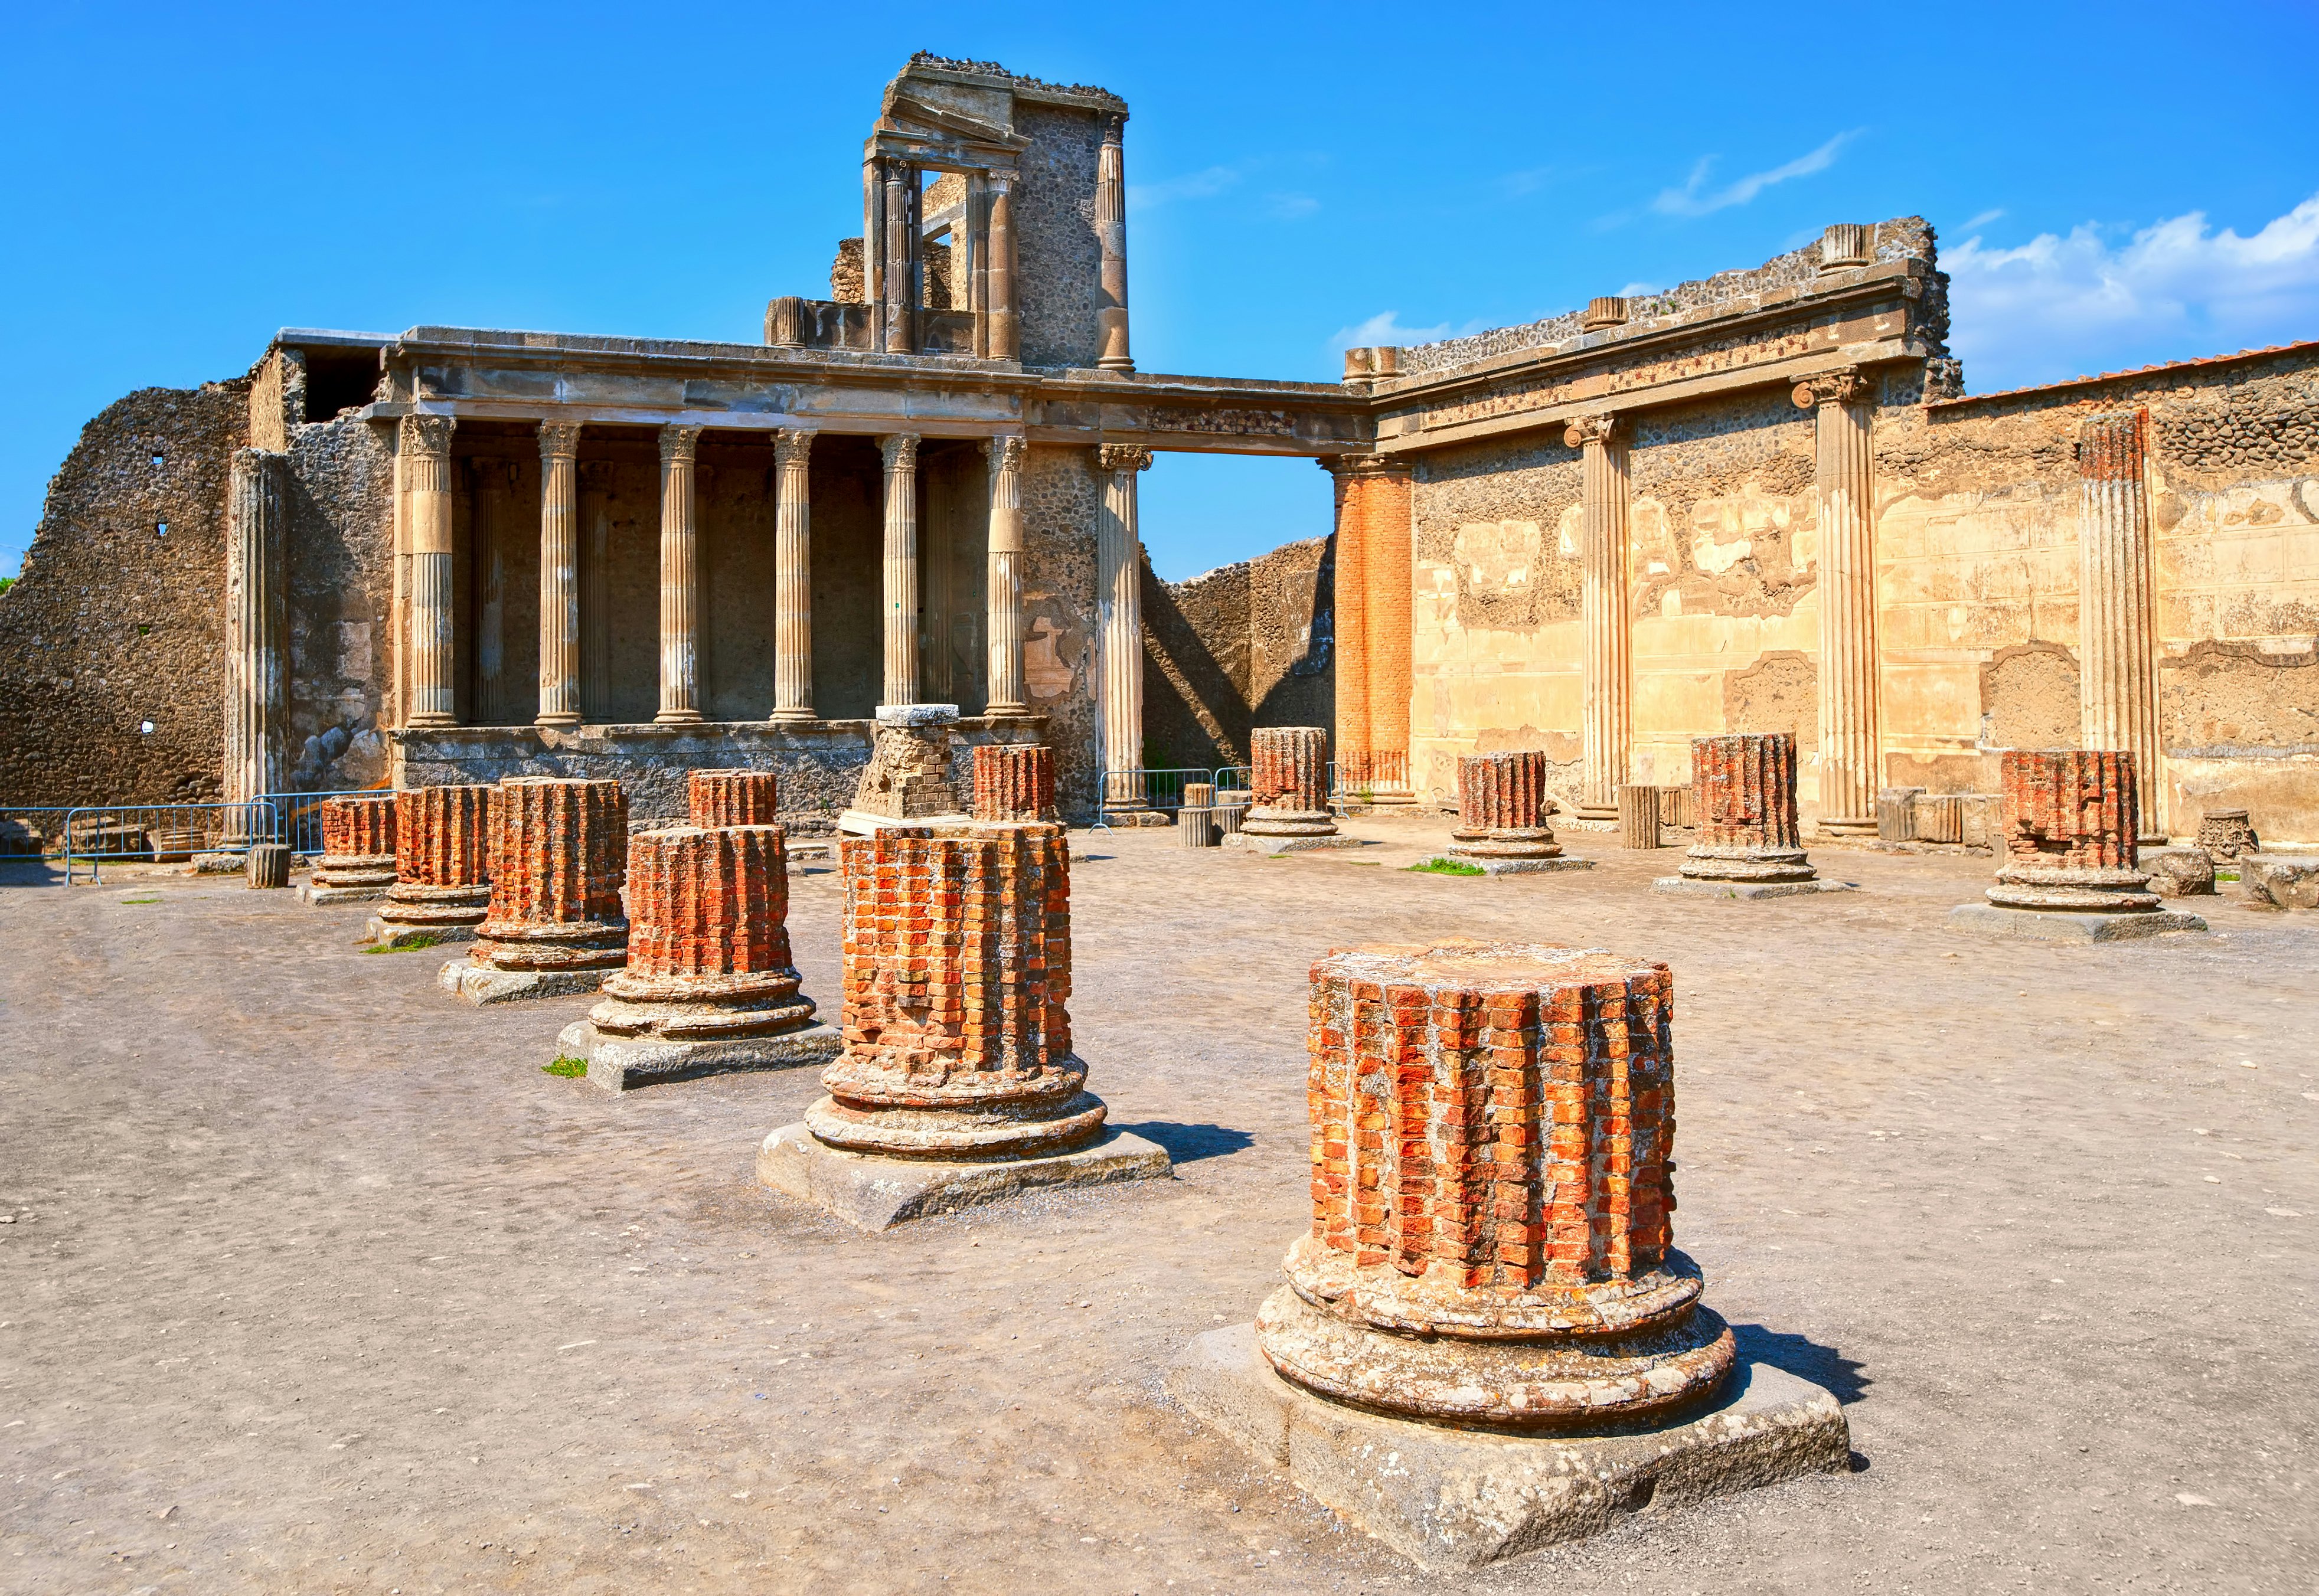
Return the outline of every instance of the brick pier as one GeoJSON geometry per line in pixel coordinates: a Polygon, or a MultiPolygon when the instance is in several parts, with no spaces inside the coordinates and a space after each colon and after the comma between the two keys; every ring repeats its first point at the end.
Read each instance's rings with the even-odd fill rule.
{"type": "Polygon", "coordinates": [[[1227,844],[1276,852],[1317,848],[1358,846],[1358,842],[1342,836],[1329,808],[1329,737],[1320,727],[1269,727],[1254,730],[1251,739],[1251,802],[1236,834],[1227,839],[1227,844]]]}
{"type": "Polygon", "coordinates": [[[764,826],[779,825],[778,779],[776,772],[748,770],[696,770],[689,772],[688,786],[690,824],[696,827],[764,826]]]}
{"type": "Polygon", "coordinates": [[[380,900],[396,881],[396,796],[392,792],[329,799],[322,808],[323,852],[301,896],[312,904],[380,900]]]}
{"type": "Polygon", "coordinates": [[[1692,804],[1698,830],[1676,877],[1662,879],[1656,884],[1663,889],[1752,898],[1847,889],[1848,884],[1821,880],[1801,843],[1797,795],[1797,750],[1793,734],[1732,734],[1692,739],[1692,804]]]}
{"type": "Polygon", "coordinates": [[[1458,816],[1447,855],[1495,873],[1591,867],[1591,861],[1566,857],[1545,817],[1550,802],[1546,790],[1547,758],[1543,751],[1512,751],[1460,757],[1458,761],[1458,816]]]}
{"type": "Polygon", "coordinates": [[[618,781],[520,777],[500,782],[492,807],[489,907],[470,957],[445,966],[442,985],[478,1003],[593,990],[606,972],[625,963],[628,925],[621,903],[627,836],[627,805],[618,781]]]}
{"type": "Polygon", "coordinates": [[[972,755],[972,814],[977,821],[1054,821],[1057,817],[1053,750],[1042,744],[991,744],[976,746],[972,755]]]}
{"type": "Polygon", "coordinates": [[[494,789],[481,785],[420,787],[397,795],[395,827],[395,883],[371,924],[373,942],[402,946],[422,936],[437,941],[467,941],[486,915],[490,897],[488,866],[490,808],[494,789]]]}
{"type": "Polygon", "coordinates": [[[2000,761],[2004,797],[2001,861],[1985,904],[1958,906],[1951,921],[1981,929],[2050,940],[2111,941],[2176,931],[2205,931],[2206,923],[2195,915],[2166,910],[2138,864],[2138,774],[2134,755],[2125,751],[2023,750],[2005,752],[2000,761]]]}

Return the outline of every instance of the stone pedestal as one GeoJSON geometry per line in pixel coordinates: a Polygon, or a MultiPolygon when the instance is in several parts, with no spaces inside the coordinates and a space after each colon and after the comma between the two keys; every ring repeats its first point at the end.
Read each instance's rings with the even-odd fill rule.
{"type": "Polygon", "coordinates": [[[331,799],[322,807],[323,852],[307,884],[299,889],[302,900],[313,904],[374,901],[385,897],[396,880],[395,794],[383,793],[331,799]]]}
{"type": "Polygon", "coordinates": [[[492,787],[475,785],[421,787],[399,793],[396,809],[395,883],[368,928],[374,945],[401,947],[470,940],[486,915],[490,896],[488,864],[492,787]]]}
{"type": "Polygon", "coordinates": [[[2162,910],[2137,861],[2137,773],[2133,754],[2120,751],[2006,751],[2000,762],[2005,797],[2001,863],[1985,905],[1964,905],[1952,911],[1952,922],[1988,931],[2050,940],[2108,941],[2207,927],[2197,915],[2162,910]]]}
{"type": "Polygon", "coordinates": [[[1697,841],[1688,851],[1679,876],[1657,880],[1659,889],[1743,898],[1759,898],[1849,889],[1850,884],[1820,880],[1801,843],[1797,805],[1797,753],[1792,734],[1739,734],[1692,739],[1692,793],[1697,812],[1697,841]]]}
{"type": "Polygon", "coordinates": [[[1259,728],[1252,734],[1252,803],[1228,843],[1274,853],[1310,849],[1358,846],[1358,841],[1341,836],[1328,806],[1328,735],[1319,727],[1259,728]]]}
{"type": "Polygon", "coordinates": [[[696,770],[689,772],[688,789],[690,823],[695,827],[766,826],[779,824],[777,773],[750,770],[696,770]]]}
{"type": "Polygon", "coordinates": [[[2205,850],[2193,846],[2139,850],[2137,866],[2149,873],[2149,889],[2161,897],[2171,897],[2215,895],[2216,874],[2214,861],[2205,850]]]}
{"type": "Polygon", "coordinates": [[[2242,809],[2218,809],[2204,811],[2197,833],[2197,844],[2215,858],[2233,860],[2260,850],[2259,837],[2251,825],[2249,811],[2242,809]]]}
{"type": "Polygon", "coordinates": [[[857,835],[872,834],[893,826],[966,820],[949,780],[951,728],[959,718],[955,705],[879,706],[879,726],[871,759],[860,779],[853,805],[840,815],[836,824],[841,832],[857,835]]]}
{"type": "MultiPolygon", "coordinates": [[[[1236,1346],[1203,1337],[1169,1382],[1176,1395],[1348,1519],[1431,1566],[1468,1566],[1602,1526],[1610,1516],[1597,1483],[1706,1478],[1740,1398],[1728,1385],[1736,1360],[1732,1331],[1701,1302],[1701,1271],[1672,1246],[1672,978],[1665,966],[1551,946],[1455,943],[1340,951],[1313,965],[1311,1014],[1312,1229],[1288,1249],[1285,1285],[1263,1303],[1252,1330],[1261,1370],[1236,1346]],[[1376,1446],[1399,1436],[1411,1469],[1395,1483],[1376,1446]],[[1564,1490],[1475,1491],[1476,1483],[1537,1486],[1575,1474],[1564,1490]],[[1493,1518],[1534,1525],[1529,1533],[1485,1533],[1493,1518]]],[[[1728,1470],[1727,1490],[1844,1465],[1849,1438],[1831,1397],[1800,1384],[1773,1396],[1798,1445],[1761,1447],[1757,1465],[1728,1470]]]]}
{"type": "Polygon", "coordinates": [[[844,842],[844,1055],[822,1074],[830,1095],[765,1142],[758,1169],[764,1183],[873,1229],[912,1216],[989,1200],[1032,1185],[1166,1175],[1165,1153],[1105,1131],[1104,1104],[1085,1089],[1086,1066],[1072,1053],[1067,1003],[1070,981],[1068,843],[1060,825],[968,822],[895,828],[844,842]],[[1039,1171],[994,1172],[994,1167],[1043,1161],[1039,1171]]]}
{"type": "Polygon", "coordinates": [[[972,750],[972,818],[980,821],[1055,821],[1058,817],[1055,793],[1055,768],[1052,750],[1042,744],[981,744],[972,750]]]}
{"type": "Polygon", "coordinates": [[[523,777],[502,780],[492,803],[489,907],[470,955],[444,966],[440,985],[478,1005],[594,990],[626,960],[628,926],[621,904],[627,833],[627,805],[619,782],[523,777]]]}
{"type": "Polygon", "coordinates": [[[788,903],[784,832],[779,825],[674,827],[636,834],[628,843],[627,874],[630,919],[627,963],[603,978],[604,999],[558,1039],[564,1054],[586,1059],[591,1080],[611,1090],[711,1073],[826,1063],[840,1051],[838,1032],[815,1022],[816,1005],[801,994],[785,924],[788,903]]]}
{"type": "Polygon", "coordinates": [[[1566,857],[1545,817],[1548,801],[1546,790],[1547,760],[1543,751],[1518,751],[1462,757],[1458,760],[1458,816],[1447,855],[1494,874],[1591,868],[1592,861],[1566,857]]]}
{"type": "Polygon", "coordinates": [[[293,852],[286,843],[256,843],[250,845],[245,859],[246,885],[252,888],[285,888],[289,887],[293,852]]]}

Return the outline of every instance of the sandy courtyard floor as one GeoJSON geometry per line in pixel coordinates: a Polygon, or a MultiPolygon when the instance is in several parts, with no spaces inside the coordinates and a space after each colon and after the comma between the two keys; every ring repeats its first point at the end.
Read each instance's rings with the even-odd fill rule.
{"type": "MultiPolygon", "coordinates": [[[[358,954],[365,912],[178,878],[64,888],[0,877],[0,1590],[10,1591],[2308,1591],[2319,1584],[2319,923],[2204,900],[2215,936],[2090,948],[1981,942],[1942,923],[1986,880],[1986,860],[1818,854],[1862,892],[1740,905],[1651,893],[1678,857],[1566,834],[1595,872],[1482,880],[1403,873],[1421,836],[1405,821],[1363,826],[1399,845],[1277,861],[1179,850],[1172,832],[1095,835],[1075,873],[1078,1039],[1114,1118],[1172,1150],[1175,1181],[1043,1198],[869,1237],[781,1203],[753,1183],[756,1144],[817,1095],[811,1072],[698,1081],[614,1096],[540,1071],[583,998],[478,1012],[434,988],[440,953],[358,954]],[[1461,1580],[1422,1577],[1168,1402],[1158,1377],[1193,1334],[1251,1315],[1304,1217],[1304,970],[1329,946],[1447,934],[1550,940],[1668,960],[1677,974],[1678,1236],[1750,1355],[1827,1384],[1848,1404],[1854,1470],[1667,1514],[1461,1580]]],[[[799,877],[790,924],[809,995],[835,995],[836,879],[799,877]]]]}

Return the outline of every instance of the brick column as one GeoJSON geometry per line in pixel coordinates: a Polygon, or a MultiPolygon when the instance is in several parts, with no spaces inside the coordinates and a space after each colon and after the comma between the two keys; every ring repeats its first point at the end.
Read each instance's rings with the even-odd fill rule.
{"type": "Polygon", "coordinates": [[[1105,798],[1105,810],[1137,811],[1146,807],[1146,779],[1142,776],[1143,652],[1141,593],[1142,561],[1138,526],[1138,474],[1151,465],[1152,451],[1139,446],[1105,445],[1097,449],[1097,463],[1104,478],[1104,496],[1096,524],[1096,721],[1099,754],[1105,772],[1136,772],[1109,776],[1105,798]]]}
{"type": "Polygon", "coordinates": [[[2161,898],[2147,890],[2149,876],[2137,868],[2137,771],[2134,755],[2126,751],[2006,751],[2001,758],[2004,806],[2002,861],[1986,897],[2001,907],[2110,914],[2156,911],[2161,898]]]}
{"type": "Polygon", "coordinates": [[[456,725],[454,670],[454,555],[450,448],[456,419],[450,416],[405,415],[400,423],[400,477],[408,503],[403,515],[411,546],[411,701],[405,724],[419,727],[456,725]]]}
{"type": "Polygon", "coordinates": [[[920,610],[916,500],[916,460],[920,439],[916,435],[896,434],[880,439],[884,465],[884,529],[882,598],[884,609],[881,704],[900,705],[920,702],[919,622],[920,610]]]}
{"type": "Polygon", "coordinates": [[[1818,877],[1801,844],[1798,817],[1795,739],[1791,733],[1734,735],[1692,738],[1691,756],[1697,827],[1695,841],[1681,867],[1682,878],[1701,881],[1808,882],[1818,877]]]}
{"type": "Polygon", "coordinates": [[[621,904],[627,830],[627,804],[618,780],[572,780],[525,776],[501,781],[492,808],[489,914],[478,929],[473,965],[507,971],[589,971],[617,968],[625,961],[628,926],[621,904]]]}
{"type": "Polygon", "coordinates": [[[1629,574],[1629,488],[1626,453],[1613,415],[1599,414],[1575,419],[1566,428],[1566,445],[1582,449],[1584,588],[1582,600],[1586,652],[1584,692],[1582,798],[1575,812],[1582,819],[1597,822],[1617,819],[1618,789],[1629,780],[1631,733],[1631,620],[1629,574]]]}
{"type": "Polygon", "coordinates": [[[661,725],[700,722],[699,661],[699,591],[695,467],[700,428],[672,425],[661,428],[660,641],[660,708],[654,719],[661,725]]]}
{"type": "Polygon", "coordinates": [[[490,807],[496,789],[484,784],[414,788],[397,794],[395,804],[394,883],[376,917],[390,925],[444,933],[462,933],[484,920],[489,899],[490,807]]]}
{"type": "Polygon", "coordinates": [[[2164,842],[2156,698],[2153,577],[2145,490],[2146,411],[2137,410],[2092,416],[2080,424],[2077,452],[2080,486],[2080,744],[2086,748],[2132,753],[2137,773],[2137,836],[2152,843],[2164,842]]]}
{"type": "Polygon", "coordinates": [[[1023,537],[1020,474],[1026,445],[1023,437],[994,437],[985,446],[989,465],[987,609],[988,664],[986,717],[1023,718],[1028,715],[1024,677],[1024,628],[1022,595],[1023,537]]]}
{"type": "Polygon", "coordinates": [[[1806,379],[1792,391],[1796,406],[1814,411],[1816,422],[1816,482],[1818,524],[1820,827],[1834,835],[1872,834],[1881,767],[1874,554],[1870,381],[1855,369],[1806,379]]]}
{"type": "Polygon", "coordinates": [[[1020,358],[1019,325],[1016,302],[1017,248],[1013,219],[1013,173],[996,172],[989,174],[988,296],[988,352],[990,358],[1013,361],[1020,358]]]}
{"type": "Polygon", "coordinates": [[[778,483],[775,563],[775,705],[771,718],[777,723],[816,719],[813,703],[809,457],[815,432],[803,429],[783,429],[775,435],[778,483]]]}
{"type": "Polygon", "coordinates": [[[1240,828],[1242,835],[1291,837],[1334,836],[1338,830],[1328,807],[1328,735],[1320,727],[1268,727],[1252,732],[1252,803],[1240,828]]]}
{"type": "Polygon", "coordinates": [[[746,770],[695,770],[689,773],[689,809],[690,824],[697,828],[771,825],[778,823],[778,777],[775,772],[746,770]]]}
{"type": "Polygon", "coordinates": [[[1671,977],[1665,965],[1540,945],[1453,942],[1429,948],[1358,949],[1331,954],[1313,965],[1309,1036],[1313,1226],[1288,1249],[1287,1285],[1266,1302],[1255,1322],[1260,1350],[1280,1375],[1340,1402],[1416,1420],[1530,1429],[1650,1417],[1709,1396],[1732,1366],[1736,1346],[1723,1321],[1701,1304],[1701,1272],[1672,1245],[1674,1103],[1671,977]]]}
{"type": "Polygon", "coordinates": [[[309,902],[319,903],[373,900],[385,897],[396,880],[396,797],[393,792],[329,799],[322,809],[323,852],[302,894],[309,902]]]}
{"type": "Polygon", "coordinates": [[[538,428],[542,472],[542,510],[540,526],[538,690],[536,725],[573,727],[581,723],[580,670],[581,613],[579,528],[576,456],[580,423],[543,420],[538,428]]]}
{"type": "Polygon", "coordinates": [[[1101,370],[1132,371],[1130,351],[1124,211],[1123,149],[1123,114],[1106,115],[1097,164],[1094,218],[1100,252],[1097,320],[1101,352],[1096,363],[1101,370]]]}
{"type": "Polygon", "coordinates": [[[1358,757],[1366,752],[1370,720],[1368,621],[1368,541],[1365,534],[1366,501],[1356,487],[1363,463],[1374,456],[1331,455],[1317,462],[1331,477],[1334,517],[1331,607],[1334,649],[1335,745],[1340,754],[1358,757]]]}
{"type": "Polygon", "coordinates": [[[910,1159],[1019,1159],[1070,1150],[1102,1135],[1105,1105],[1084,1089],[1086,1067],[1072,1052],[1067,1002],[1071,988],[1068,854],[1065,833],[1057,825],[973,823],[943,827],[905,826],[839,843],[844,887],[844,1056],[822,1075],[830,1095],[808,1112],[805,1123],[817,1142],[844,1150],[910,1159]]]}
{"type": "Polygon", "coordinates": [[[1054,821],[1057,816],[1053,750],[1040,744],[980,744],[972,750],[972,816],[977,821],[1054,821]]]}
{"type": "MultiPolygon", "coordinates": [[[[222,795],[229,803],[246,804],[282,789],[284,751],[284,647],[286,622],[284,517],[276,473],[282,455],[253,449],[239,449],[231,456],[226,570],[226,677],[222,795]]],[[[250,811],[229,812],[224,824],[228,840],[245,841],[251,831],[250,811]]]]}
{"type": "Polygon", "coordinates": [[[1454,857],[1481,861],[1554,859],[1564,852],[1546,820],[1548,760],[1543,751],[1513,751],[1460,757],[1458,762],[1459,817],[1448,852],[1454,857]]]}

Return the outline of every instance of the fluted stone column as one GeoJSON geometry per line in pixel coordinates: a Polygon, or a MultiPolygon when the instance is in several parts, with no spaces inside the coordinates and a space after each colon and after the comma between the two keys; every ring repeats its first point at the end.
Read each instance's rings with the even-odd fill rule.
{"type": "Polygon", "coordinates": [[[775,567],[775,706],[771,718],[777,723],[814,719],[809,486],[809,455],[815,434],[812,430],[785,429],[775,435],[777,484],[775,567]]]}
{"type": "Polygon", "coordinates": [[[1133,364],[1130,352],[1124,214],[1123,114],[1107,116],[1098,158],[1094,220],[1100,247],[1098,318],[1101,353],[1096,365],[1104,370],[1132,371],[1133,364]]]}
{"type": "Polygon", "coordinates": [[[699,669],[699,596],[695,468],[699,427],[667,426],[661,428],[660,601],[659,605],[660,697],[655,723],[677,724],[700,722],[699,669]]]}
{"type": "Polygon", "coordinates": [[[1585,642],[1583,737],[1583,790],[1577,816],[1590,821],[1616,821],[1619,788],[1628,782],[1631,738],[1631,619],[1629,577],[1629,484],[1626,455],[1614,415],[1602,414],[1575,419],[1566,429],[1566,444],[1583,450],[1583,610],[1585,642]]]}
{"type": "Polygon", "coordinates": [[[887,353],[915,354],[913,334],[917,306],[913,302],[913,272],[908,268],[916,251],[912,235],[913,189],[916,172],[904,162],[890,158],[882,161],[884,248],[881,285],[883,306],[883,347],[887,353]]]}
{"type": "Polygon", "coordinates": [[[538,700],[536,724],[567,727],[580,724],[580,567],[576,455],[580,423],[544,420],[538,429],[542,467],[542,508],[540,534],[538,700]]]}
{"type": "MultiPolygon", "coordinates": [[[[230,803],[245,804],[282,789],[284,752],[284,644],[286,623],[284,520],[277,474],[281,455],[245,447],[232,454],[226,569],[226,687],[224,714],[224,798],[230,803]]],[[[251,833],[249,811],[228,812],[224,832],[229,841],[244,842],[251,833]]]]}
{"type": "Polygon", "coordinates": [[[988,270],[988,324],[989,357],[999,359],[1020,358],[1019,324],[1016,303],[1017,248],[1013,221],[1012,173],[992,173],[989,181],[989,261],[988,270]]]}
{"type": "Polygon", "coordinates": [[[595,722],[609,720],[612,707],[609,581],[612,465],[608,462],[590,462],[579,466],[586,537],[579,566],[580,627],[579,660],[581,708],[585,719],[595,722]]]}
{"type": "Polygon", "coordinates": [[[1818,522],[1820,827],[1836,834],[1867,835],[1876,828],[1876,794],[1881,775],[1871,437],[1871,383],[1858,370],[1846,370],[1807,379],[1793,390],[1792,401],[1816,417],[1816,483],[1818,522]]]}
{"type": "Polygon", "coordinates": [[[411,591],[410,606],[411,700],[408,724],[419,727],[457,725],[454,673],[454,551],[450,447],[456,419],[446,415],[406,415],[399,425],[402,480],[407,499],[406,521],[411,549],[411,591]]]}
{"type": "Polygon", "coordinates": [[[2131,752],[2138,775],[2138,836],[2152,843],[2164,840],[2156,706],[2153,576],[2145,490],[2145,412],[2138,410],[2092,416],[2081,423],[2077,454],[2080,482],[2080,743],[2084,748],[2131,752]]]}
{"type": "Polygon", "coordinates": [[[1122,773],[1109,778],[1105,800],[1106,810],[1141,811],[1146,806],[1145,779],[1141,772],[1143,717],[1143,655],[1141,612],[1141,554],[1138,515],[1138,473],[1150,466],[1153,452],[1140,446],[1105,445],[1096,451],[1104,478],[1104,499],[1096,527],[1097,676],[1096,714],[1098,750],[1105,771],[1122,773]]]}
{"type": "Polygon", "coordinates": [[[896,434],[880,438],[884,464],[883,632],[883,672],[880,704],[896,705],[917,703],[920,692],[919,623],[919,571],[917,548],[916,461],[920,439],[916,435],[896,434]]]}
{"type": "Polygon", "coordinates": [[[1024,541],[1022,523],[1020,474],[1026,445],[1023,437],[992,437],[986,446],[989,482],[987,601],[988,688],[986,716],[1019,718],[1029,714],[1024,678],[1024,626],[1022,594],[1024,541]]]}

